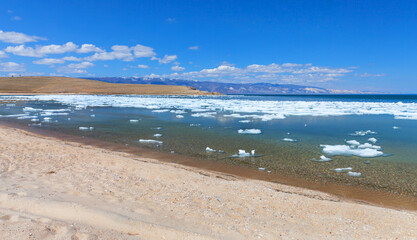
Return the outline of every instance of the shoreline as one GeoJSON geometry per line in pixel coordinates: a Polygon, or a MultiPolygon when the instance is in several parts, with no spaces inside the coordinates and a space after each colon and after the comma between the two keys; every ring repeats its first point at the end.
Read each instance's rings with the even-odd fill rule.
{"type": "Polygon", "coordinates": [[[8,127],[18,129],[35,134],[40,137],[51,138],[61,141],[76,143],[99,148],[99,149],[115,151],[153,159],[166,163],[172,163],[194,168],[204,171],[209,171],[235,178],[258,180],[300,188],[310,191],[318,191],[325,194],[329,194],[344,201],[371,205],[374,206],[394,209],[399,210],[406,210],[417,211],[417,199],[411,196],[391,193],[380,190],[371,189],[334,182],[330,182],[324,183],[320,181],[314,181],[291,175],[285,175],[277,173],[268,173],[244,166],[204,160],[193,157],[177,154],[168,153],[147,148],[142,148],[135,146],[127,146],[123,144],[101,140],[94,138],[81,136],[71,135],[47,129],[29,127],[24,124],[5,121],[0,121],[0,127],[8,127]]]}
{"type": "Polygon", "coordinates": [[[268,173],[242,165],[233,165],[225,163],[204,160],[197,158],[178,154],[174,154],[136,146],[129,146],[122,144],[98,139],[94,138],[67,134],[48,129],[37,128],[29,127],[24,124],[5,121],[0,121],[0,128],[4,126],[21,130],[35,134],[41,138],[52,138],[61,141],[75,143],[94,147],[105,150],[130,154],[137,156],[154,159],[166,163],[171,163],[194,168],[198,170],[214,172],[231,177],[243,179],[258,180],[295,187],[311,191],[318,191],[325,194],[329,194],[344,201],[358,203],[399,210],[406,210],[417,211],[417,199],[411,196],[391,193],[387,192],[334,182],[330,182],[324,183],[320,181],[312,181],[304,178],[291,175],[286,175],[278,173],[268,173]]]}
{"type": "Polygon", "coordinates": [[[108,150],[69,141],[64,141],[14,128],[6,127],[2,125],[0,129],[1,166],[0,199],[1,226],[4,239],[26,238],[30,235],[40,238],[48,236],[63,238],[76,237],[80,239],[94,236],[103,239],[127,239],[131,238],[159,239],[164,237],[168,239],[242,239],[255,238],[274,239],[278,236],[283,239],[299,238],[320,239],[336,238],[341,239],[385,237],[411,239],[417,236],[417,230],[414,225],[417,220],[417,211],[397,210],[348,201],[326,193],[274,183],[237,177],[173,163],[164,162],[150,158],[108,150]]]}

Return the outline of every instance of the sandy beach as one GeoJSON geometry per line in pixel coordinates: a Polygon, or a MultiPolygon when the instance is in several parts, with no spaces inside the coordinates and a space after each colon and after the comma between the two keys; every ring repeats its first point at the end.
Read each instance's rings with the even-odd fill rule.
{"type": "Polygon", "coordinates": [[[417,212],[385,208],[352,202],[320,192],[255,180],[251,180],[136,156],[126,153],[116,152],[72,142],[66,142],[17,129],[0,126],[0,230],[2,239],[417,239],[417,212]]]}

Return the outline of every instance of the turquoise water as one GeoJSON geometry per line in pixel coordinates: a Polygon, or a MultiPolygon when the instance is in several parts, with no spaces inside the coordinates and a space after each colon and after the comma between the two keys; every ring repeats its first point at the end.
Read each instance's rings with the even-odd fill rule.
{"type": "Polygon", "coordinates": [[[267,172],[286,174],[322,182],[334,182],[413,196],[417,196],[417,119],[414,119],[417,107],[417,97],[401,95],[391,96],[221,96],[217,97],[107,96],[52,96],[0,97],[0,110],[1,120],[27,124],[32,128],[42,128],[79,136],[86,136],[119,143],[190,156],[205,160],[245,166],[267,172]],[[372,157],[359,156],[363,153],[357,145],[347,144],[349,140],[359,141],[372,157]],[[337,154],[325,151],[322,145],[339,145],[337,154]],[[248,152],[255,149],[255,156],[231,157],[239,153],[239,149],[248,152]],[[238,130],[256,129],[262,134],[241,134],[238,130]],[[344,146],[355,153],[352,157],[346,150],[341,152],[340,146],[344,146]],[[372,132],[362,136],[353,135],[360,130],[372,132]],[[332,161],[316,162],[322,155],[332,161]],[[344,172],[336,172],[335,168],[352,168],[344,172]],[[140,142],[139,140],[153,140],[162,142],[140,142]],[[285,137],[294,140],[293,142],[284,141],[285,137]],[[207,146],[217,152],[206,151],[207,146]],[[369,140],[375,137],[376,143],[369,140]],[[84,127],[89,130],[79,130],[84,127]]]}

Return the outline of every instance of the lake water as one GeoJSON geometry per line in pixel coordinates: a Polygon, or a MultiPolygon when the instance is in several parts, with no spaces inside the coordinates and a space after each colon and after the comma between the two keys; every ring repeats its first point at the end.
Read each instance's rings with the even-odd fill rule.
{"type": "Polygon", "coordinates": [[[413,197],[417,197],[417,95],[374,95],[284,96],[120,96],[98,95],[42,95],[40,96],[0,96],[0,116],[2,121],[10,121],[26,124],[31,128],[41,128],[74,135],[90,137],[112,142],[194,157],[203,160],[243,166],[267,173],[290,175],[317,182],[329,182],[375,190],[413,197]]]}

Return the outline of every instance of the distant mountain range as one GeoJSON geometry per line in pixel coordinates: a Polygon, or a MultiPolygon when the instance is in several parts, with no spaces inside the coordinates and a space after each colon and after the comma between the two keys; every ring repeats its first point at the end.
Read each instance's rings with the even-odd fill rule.
{"type": "Polygon", "coordinates": [[[200,91],[217,92],[224,94],[360,94],[364,92],[345,90],[331,90],[323,88],[308,86],[285,84],[255,83],[228,83],[204,81],[187,80],[175,79],[159,78],[137,77],[97,77],[93,78],[84,78],[86,79],[97,80],[112,83],[144,84],[163,85],[186,86],[193,87],[200,91]]]}

